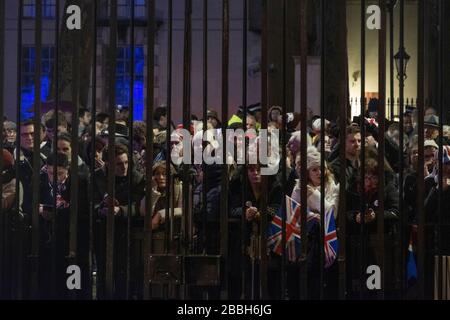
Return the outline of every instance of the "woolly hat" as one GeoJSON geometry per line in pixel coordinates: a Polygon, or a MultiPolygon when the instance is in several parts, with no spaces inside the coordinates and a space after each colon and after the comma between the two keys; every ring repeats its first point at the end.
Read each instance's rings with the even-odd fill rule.
{"type": "MultiPolygon", "coordinates": [[[[299,151],[300,153],[301,143],[301,133],[300,131],[297,131],[293,132],[287,144],[287,148],[290,150],[293,155],[296,155],[299,151]]],[[[311,136],[308,134],[306,134],[307,142],[307,146],[311,146],[312,142],[311,141],[311,136]]]]}
{"type": "Polygon", "coordinates": [[[15,130],[13,131],[17,130],[17,126],[16,123],[15,123],[11,121],[5,121],[4,124],[4,129],[7,130],[15,130]]]}
{"type": "MultiPolygon", "coordinates": [[[[315,131],[321,131],[321,120],[322,119],[319,118],[315,119],[312,123],[312,129],[315,131]]],[[[330,123],[331,122],[325,119],[325,127],[327,128],[329,125],[330,123]]]]}
{"type": "Polygon", "coordinates": [[[321,155],[317,148],[313,146],[309,146],[307,150],[307,170],[308,170],[313,167],[320,166],[321,164],[321,155]]]}
{"type": "Polygon", "coordinates": [[[430,139],[426,140],[425,139],[424,146],[425,147],[432,147],[436,149],[439,149],[439,147],[435,141],[430,139]]]}

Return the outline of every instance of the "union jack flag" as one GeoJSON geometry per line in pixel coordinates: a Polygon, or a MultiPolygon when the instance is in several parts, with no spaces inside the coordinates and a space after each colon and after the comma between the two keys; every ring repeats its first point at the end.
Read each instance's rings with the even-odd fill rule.
{"type": "Polygon", "coordinates": [[[338,250],[338,242],[336,229],[336,225],[334,215],[334,207],[331,207],[325,214],[324,236],[325,268],[329,268],[334,262],[336,258],[338,250]]]}
{"type": "MultiPolygon", "coordinates": [[[[301,251],[301,242],[300,219],[301,215],[300,204],[286,195],[286,209],[287,213],[286,224],[286,250],[289,262],[295,262],[301,251]]],[[[282,218],[286,216],[281,207],[273,218],[269,226],[268,235],[268,247],[274,252],[279,255],[282,255],[282,218]]],[[[319,222],[315,215],[308,211],[307,218],[307,228],[310,229],[313,223],[319,222]]]]}

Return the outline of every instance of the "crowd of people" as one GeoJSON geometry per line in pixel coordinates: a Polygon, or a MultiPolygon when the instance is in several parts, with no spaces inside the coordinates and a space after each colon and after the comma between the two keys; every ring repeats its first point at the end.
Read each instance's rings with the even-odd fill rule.
{"type": "MultiPolygon", "coordinates": [[[[229,280],[231,298],[240,298],[243,290],[247,299],[258,292],[258,244],[254,242],[262,212],[267,212],[269,220],[279,211],[287,195],[317,216],[333,207],[337,226],[342,218],[346,220],[347,266],[347,289],[349,297],[356,297],[361,279],[359,252],[362,220],[366,226],[367,244],[366,265],[377,264],[376,246],[371,242],[377,232],[376,224],[380,197],[384,200],[386,255],[394,257],[386,264],[387,292],[395,293],[399,286],[398,259],[407,252],[394,251],[406,248],[418,224],[417,188],[420,183],[424,185],[426,225],[436,225],[442,220],[449,224],[450,174],[450,126],[443,125],[442,159],[439,159],[439,128],[442,124],[434,108],[427,108],[425,115],[424,168],[418,168],[418,122],[416,109],[409,109],[403,114],[404,132],[400,132],[398,122],[386,120],[386,132],[379,132],[377,112],[366,113],[364,122],[357,118],[342,129],[334,119],[326,119],[324,129],[319,115],[308,118],[308,128],[301,128],[299,113],[284,113],[282,107],[274,106],[268,110],[268,129],[281,129],[285,122],[286,143],[278,148],[286,150],[286,166],[280,165],[277,174],[266,177],[268,190],[263,189],[260,164],[240,165],[235,161],[227,165],[228,195],[221,194],[223,165],[213,164],[184,166],[166,162],[169,157],[182,143],[174,137],[182,125],[175,126],[167,117],[166,107],[154,109],[153,132],[152,176],[147,176],[146,165],[147,127],[149,123],[130,120],[130,109],[125,106],[117,106],[114,124],[108,113],[93,114],[86,108],[79,109],[78,142],[73,141],[72,115],[52,110],[42,116],[40,128],[40,154],[34,154],[35,122],[31,119],[16,123],[5,119],[3,129],[2,212],[6,212],[12,221],[19,221],[28,231],[23,240],[23,251],[31,250],[33,202],[33,176],[39,174],[39,297],[49,298],[53,281],[59,298],[68,297],[70,293],[66,286],[68,256],[71,248],[76,248],[76,262],[81,267],[83,282],[80,299],[90,295],[90,270],[96,273],[96,297],[105,298],[107,247],[107,216],[112,208],[115,217],[114,244],[114,284],[115,298],[126,298],[127,278],[131,279],[131,296],[140,297],[143,268],[142,245],[143,235],[143,217],[150,213],[154,253],[178,253],[185,246],[194,253],[220,254],[220,214],[224,199],[229,213],[229,280]],[[190,244],[183,241],[184,220],[189,214],[193,225],[190,244]],[[75,244],[71,239],[71,209],[75,205],[77,210],[75,244]],[[114,161],[109,160],[110,129],[113,124],[115,130],[114,161]],[[344,184],[338,179],[345,169],[345,208],[340,208],[340,190],[344,184]],[[383,135],[385,140],[384,163],[378,163],[379,140],[383,135]],[[307,130],[307,154],[301,154],[301,130],[307,130]],[[384,168],[384,194],[378,195],[380,165],[384,168]],[[93,236],[90,240],[90,199],[94,205],[93,236]],[[301,179],[307,179],[307,199],[301,199],[301,179]],[[346,163],[340,162],[339,149],[344,144],[346,163]],[[306,157],[306,177],[301,177],[302,157],[306,157]],[[241,254],[243,243],[248,248],[244,267],[241,254]],[[424,170],[424,181],[417,181],[417,170],[424,170]],[[242,215],[247,223],[244,231],[239,228],[242,215]],[[151,194],[153,207],[149,209],[146,194],[151,194]],[[365,127],[365,141],[361,139],[361,122],[365,127]],[[243,283],[241,278],[243,268],[249,275],[243,283]],[[404,169],[404,181],[399,181],[400,168],[404,169]],[[186,183],[190,199],[183,199],[186,183]],[[113,196],[108,193],[113,182],[115,191],[113,196]],[[34,166],[35,157],[39,157],[39,169],[34,166]],[[398,194],[403,183],[403,200],[398,194]],[[361,166],[365,166],[365,176],[361,177],[361,166]],[[400,151],[401,134],[405,143],[400,151]],[[439,161],[444,169],[439,175],[439,161]],[[71,183],[75,175],[78,186],[71,183]],[[442,193],[438,188],[442,176],[442,193]],[[115,178],[109,182],[111,170],[115,178]],[[148,186],[152,187],[151,193],[145,192],[148,186]],[[326,166],[321,171],[322,158],[326,166]],[[72,157],[75,145],[79,148],[72,157]],[[323,142],[325,154],[320,152],[323,142]],[[16,177],[15,165],[20,169],[16,177]],[[263,198],[268,206],[263,209],[263,198]],[[361,163],[363,149],[365,162],[361,163]],[[70,201],[75,194],[77,202],[70,201]],[[325,208],[320,204],[323,196],[325,208]],[[404,206],[400,215],[400,202],[404,206]],[[439,201],[440,192],[444,201],[439,201]]],[[[221,119],[212,107],[207,113],[207,128],[221,130],[224,120],[228,129],[253,129],[257,137],[261,129],[262,111],[260,103],[241,108],[228,119],[221,119]]],[[[272,298],[298,298],[299,270],[296,262],[287,264],[288,284],[286,294],[280,291],[280,257],[271,252],[269,256],[269,293],[272,298]]],[[[318,230],[308,233],[308,289],[311,297],[317,297],[320,291],[318,278],[321,267],[318,261],[318,230]]],[[[337,297],[338,266],[336,261],[325,273],[327,297],[337,297]]],[[[177,297],[175,288],[153,285],[151,294],[153,298],[177,297]]],[[[435,239],[429,231],[427,268],[431,268],[435,239]]],[[[193,135],[202,130],[202,120],[193,115],[190,130],[193,135]]],[[[450,243],[450,230],[442,226],[443,243],[450,243]]],[[[212,140],[207,140],[207,148],[215,145],[212,140]]],[[[218,291],[208,289],[213,296],[218,291]]],[[[193,297],[199,293],[192,288],[193,297]]]]}

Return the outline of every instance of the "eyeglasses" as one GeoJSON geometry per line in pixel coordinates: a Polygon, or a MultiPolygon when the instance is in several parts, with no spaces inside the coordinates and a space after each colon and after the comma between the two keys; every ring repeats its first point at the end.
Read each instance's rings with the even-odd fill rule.
{"type": "Polygon", "coordinates": [[[378,176],[374,175],[365,175],[365,180],[376,181],[378,181],[378,176]]]}

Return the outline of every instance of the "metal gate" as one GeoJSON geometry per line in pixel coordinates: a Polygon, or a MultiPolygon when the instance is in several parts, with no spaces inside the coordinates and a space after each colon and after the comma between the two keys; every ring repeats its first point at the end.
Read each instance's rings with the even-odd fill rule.
{"type": "MultiPolygon", "coordinates": [[[[426,97],[424,74],[434,67],[425,63],[425,0],[417,1],[418,30],[405,30],[405,1],[360,1],[360,97],[350,99],[347,85],[339,85],[331,99],[325,96],[328,76],[326,66],[332,59],[327,35],[332,4],[327,1],[229,1],[151,1],[82,1],[19,1],[15,12],[0,1],[0,101],[0,119],[13,107],[17,130],[9,121],[2,122],[2,150],[12,149],[0,158],[2,195],[0,260],[0,296],[5,299],[438,299],[450,299],[450,269],[448,201],[449,142],[444,135],[446,112],[444,67],[436,69],[437,97],[426,97]],[[173,163],[174,149],[195,160],[183,132],[198,133],[197,127],[207,128],[215,120],[217,140],[227,145],[226,129],[279,128],[279,169],[275,175],[250,175],[269,164],[205,163],[173,163]],[[366,27],[368,5],[380,8],[378,38],[378,100],[366,101],[366,27]],[[308,29],[313,21],[317,22],[320,64],[320,111],[315,120],[308,116],[308,56],[311,50],[308,29]],[[404,47],[406,32],[417,34],[417,95],[413,110],[406,107],[404,90],[408,58],[404,47]],[[23,114],[24,52],[32,52],[23,44],[31,29],[34,34],[33,99],[31,118],[25,119],[23,114]],[[220,113],[210,110],[211,73],[210,32],[220,30],[220,113]],[[249,38],[260,36],[259,90],[260,105],[250,104],[249,38]],[[11,28],[17,28],[16,93],[5,91],[11,56],[7,55],[5,38],[11,28]],[[327,212],[329,156],[332,151],[339,170],[334,173],[339,197],[327,212]],[[174,69],[173,29],[180,28],[183,20],[183,69],[174,69]],[[137,122],[136,83],[142,77],[145,90],[144,121],[137,122]],[[359,134],[362,143],[354,162],[348,159],[346,140],[359,134]],[[155,93],[160,93],[156,67],[166,80],[165,108],[157,108],[155,93]],[[310,207],[309,201],[284,201],[296,186],[300,200],[319,193],[318,211],[310,207]],[[405,141],[405,120],[415,114],[417,142],[405,141]],[[230,85],[241,86],[240,111],[233,114],[230,102],[230,85]],[[311,190],[310,156],[318,153],[319,183],[311,190]],[[193,85],[201,89],[201,121],[194,122],[193,85]],[[230,78],[230,62],[241,60],[240,84],[230,78]],[[48,43],[54,43],[53,62],[44,66],[43,50],[48,43]],[[399,53],[394,56],[394,12],[398,12],[399,53]],[[397,117],[398,141],[393,149],[388,129],[397,117]],[[410,172],[405,156],[416,147],[416,170],[410,172]],[[49,103],[42,95],[45,71],[51,79],[49,103]],[[145,54],[144,70],[136,69],[138,42],[145,54]],[[272,102],[277,93],[280,98],[279,117],[272,119],[272,102]],[[239,53],[230,56],[232,36],[240,36],[239,53]],[[377,180],[375,196],[364,191],[366,180],[377,180]],[[292,85],[294,61],[293,56],[299,56],[299,79],[292,85]],[[273,63],[273,34],[277,34],[279,61],[273,63]],[[211,16],[211,6],[221,9],[220,27],[211,16]],[[117,91],[127,92],[128,106],[117,103],[117,91]],[[162,41],[156,32],[164,20],[167,38],[162,41]],[[81,29],[68,25],[77,19],[77,8],[81,8],[81,29]],[[154,54],[161,43],[166,43],[166,58],[154,54]],[[9,94],[16,95],[16,107],[3,104],[9,94]],[[435,151],[433,166],[424,155],[431,146],[435,151]],[[239,12],[242,28],[236,28],[231,12],[239,12]],[[172,98],[180,93],[182,110],[175,109],[172,98]],[[394,68],[397,63],[398,97],[394,95],[394,68]],[[320,129],[313,139],[322,142],[311,148],[312,127],[320,129]],[[117,85],[120,67],[125,68],[125,83],[117,85]],[[334,150],[327,150],[325,140],[335,136],[334,150]],[[350,106],[359,106],[357,118],[350,119],[350,106]],[[393,170],[385,169],[391,158],[399,161],[393,170]],[[195,69],[192,61],[197,51],[201,66],[195,69]],[[397,204],[391,205],[389,191],[396,192],[397,204]],[[278,9],[279,23],[273,23],[273,7],[278,9]],[[177,127],[173,124],[179,110],[183,121],[177,127]],[[182,92],[174,92],[174,83],[182,81],[182,92]],[[89,127],[84,122],[86,112],[93,114],[89,127]],[[376,115],[369,115],[370,103],[376,103],[376,115]],[[338,117],[325,119],[338,105],[338,117]],[[8,141],[7,135],[16,130],[16,140],[8,141]],[[96,44],[108,34],[109,40],[103,46],[96,44]],[[164,7],[167,16],[160,18],[158,8],[164,7]],[[294,102],[294,92],[300,92],[298,104],[294,102]],[[435,115],[424,116],[433,106],[435,115]],[[354,181],[348,179],[349,170],[353,170],[354,181]],[[192,43],[201,43],[201,53],[192,43]],[[428,178],[422,169],[429,165],[428,178]],[[47,30],[54,22],[53,35],[47,30]],[[136,29],[147,31],[136,36],[136,29]],[[173,17],[183,11],[185,17],[173,17]],[[391,43],[387,53],[387,35],[391,43]],[[71,96],[69,104],[62,96],[71,96]],[[228,121],[233,116],[241,121],[228,121]]],[[[445,66],[445,5],[443,0],[433,2],[438,16],[438,66],[445,66]]],[[[201,152],[214,143],[201,131],[201,152]]],[[[252,138],[246,133],[243,144],[248,151],[252,138]]],[[[348,83],[348,75],[339,74],[339,83],[348,83]]],[[[260,143],[269,138],[258,133],[260,143]]],[[[345,12],[345,1],[338,1],[345,12]]]]}

